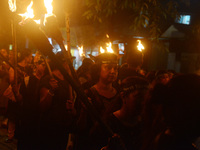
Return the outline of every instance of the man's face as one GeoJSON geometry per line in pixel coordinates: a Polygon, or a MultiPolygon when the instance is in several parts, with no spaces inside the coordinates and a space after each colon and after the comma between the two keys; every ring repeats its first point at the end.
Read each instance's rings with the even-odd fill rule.
{"type": "Polygon", "coordinates": [[[32,61],[32,54],[31,54],[26,58],[26,61],[29,65],[32,61]]]}
{"type": "Polygon", "coordinates": [[[110,83],[114,82],[117,78],[118,72],[118,65],[116,64],[103,64],[101,65],[100,80],[103,81],[105,83],[110,83]]]}
{"type": "Polygon", "coordinates": [[[1,49],[0,52],[6,59],[8,56],[8,51],[7,53],[6,49],[1,49]]]}
{"type": "Polygon", "coordinates": [[[43,62],[37,65],[37,70],[42,73],[44,73],[46,66],[45,62],[43,62]]]}

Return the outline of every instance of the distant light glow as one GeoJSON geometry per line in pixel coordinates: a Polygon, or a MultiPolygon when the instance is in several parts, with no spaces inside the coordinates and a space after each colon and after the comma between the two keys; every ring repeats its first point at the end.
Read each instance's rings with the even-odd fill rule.
{"type": "Polygon", "coordinates": [[[142,45],[140,40],[137,40],[138,44],[137,46],[138,50],[142,52],[142,51],[144,48],[144,46],[142,45]]]}
{"type": "Polygon", "coordinates": [[[100,53],[105,53],[105,51],[102,47],[101,45],[100,49],[100,53]]]}
{"type": "Polygon", "coordinates": [[[109,38],[109,36],[110,35],[106,34],[106,37],[109,38]]]}
{"type": "Polygon", "coordinates": [[[112,48],[112,43],[110,42],[105,44],[108,46],[106,48],[108,53],[114,53],[113,49],[112,48]]]}
{"type": "Polygon", "coordinates": [[[78,46],[79,54],[80,56],[84,56],[83,50],[83,46],[79,47],[78,46]]]}
{"type": "Polygon", "coordinates": [[[175,22],[182,24],[189,25],[190,24],[191,16],[192,15],[180,15],[180,18],[175,20],[177,21],[175,22]]]}

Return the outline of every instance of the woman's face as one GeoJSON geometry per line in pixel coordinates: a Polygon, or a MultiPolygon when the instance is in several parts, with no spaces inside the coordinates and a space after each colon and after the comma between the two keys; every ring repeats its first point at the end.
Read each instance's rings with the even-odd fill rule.
{"type": "Polygon", "coordinates": [[[100,79],[98,79],[106,83],[110,83],[114,82],[117,78],[118,72],[118,65],[116,64],[102,64],[101,66],[100,79]]]}

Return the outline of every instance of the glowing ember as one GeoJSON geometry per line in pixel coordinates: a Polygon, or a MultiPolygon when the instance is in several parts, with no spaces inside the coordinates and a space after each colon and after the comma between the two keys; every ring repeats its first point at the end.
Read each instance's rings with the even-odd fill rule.
{"type": "Polygon", "coordinates": [[[100,53],[105,53],[105,51],[101,46],[100,49],[100,53]]]}
{"type": "Polygon", "coordinates": [[[79,47],[78,46],[79,54],[80,56],[84,56],[83,51],[83,46],[79,47]]]}
{"type": "Polygon", "coordinates": [[[9,7],[10,11],[15,12],[16,10],[16,0],[8,0],[9,7]]]}
{"type": "Polygon", "coordinates": [[[108,46],[106,48],[108,53],[114,53],[113,49],[112,48],[112,43],[110,42],[105,44],[108,46]]]}
{"type": "Polygon", "coordinates": [[[142,45],[140,40],[137,40],[138,44],[137,49],[138,47],[138,50],[142,52],[142,51],[144,48],[144,46],[142,45]]]}

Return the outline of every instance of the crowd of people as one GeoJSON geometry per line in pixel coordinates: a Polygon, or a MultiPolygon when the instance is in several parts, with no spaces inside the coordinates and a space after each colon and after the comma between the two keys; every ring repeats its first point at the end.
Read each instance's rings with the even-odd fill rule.
{"type": "MultiPolygon", "coordinates": [[[[200,131],[200,108],[200,76],[193,74],[185,74],[177,73],[171,70],[162,70],[145,72],[142,68],[142,54],[137,52],[130,53],[127,58],[124,64],[119,65],[118,56],[113,53],[102,53],[92,59],[86,58],[76,72],[79,81],[73,81],[78,83],[88,98],[88,102],[94,109],[91,110],[82,100],[81,94],[77,93],[56,63],[37,52],[33,58],[31,49],[23,49],[18,55],[18,63],[16,68],[14,67],[14,59],[13,52],[2,48],[0,51],[0,107],[1,113],[5,118],[5,127],[7,127],[8,137],[4,142],[11,142],[15,137],[17,140],[17,150],[102,150],[193,150],[200,149],[199,139],[200,131]],[[97,114],[97,118],[94,117],[93,113],[97,114]]],[[[73,78],[73,72],[70,68],[67,60],[62,53],[58,52],[55,56],[69,75],[73,78]]]]}

